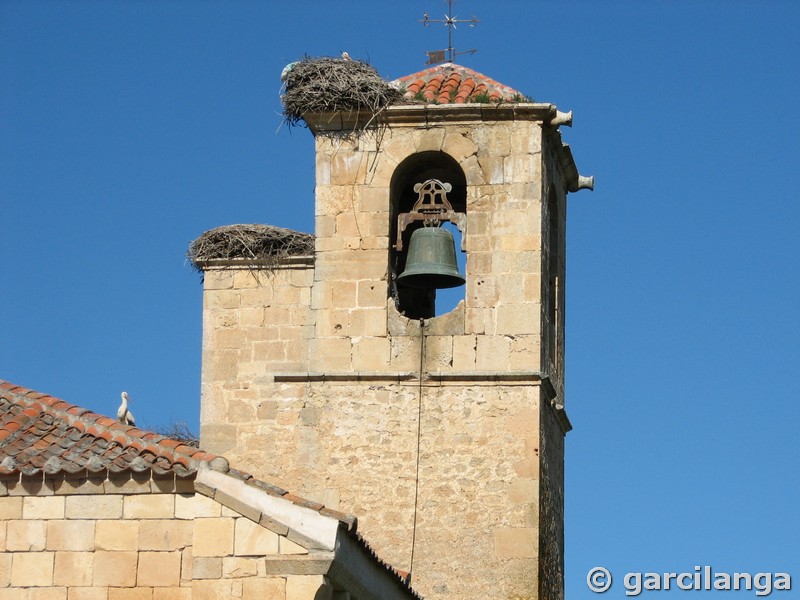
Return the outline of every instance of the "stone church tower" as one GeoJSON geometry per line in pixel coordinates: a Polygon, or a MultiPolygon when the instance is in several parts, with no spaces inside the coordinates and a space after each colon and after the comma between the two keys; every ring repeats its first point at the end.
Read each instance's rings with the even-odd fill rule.
{"type": "Polygon", "coordinates": [[[204,279],[201,439],[205,450],[226,455],[231,464],[327,506],[358,515],[360,528],[382,558],[411,573],[411,583],[425,598],[563,598],[563,541],[564,437],[571,427],[564,409],[564,329],[566,193],[593,186],[591,178],[581,177],[558,129],[572,118],[551,104],[538,103],[474,71],[449,63],[398,80],[406,86],[406,101],[389,106],[372,121],[379,126],[357,133],[367,119],[359,114],[325,113],[303,115],[316,139],[315,233],[313,250],[272,260],[198,260],[204,279]],[[460,231],[457,254],[466,254],[462,299],[452,311],[437,315],[432,290],[407,288],[396,280],[406,267],[410,235],[423,221],[403,221],[420,199],[446,197],[460,231]]]}

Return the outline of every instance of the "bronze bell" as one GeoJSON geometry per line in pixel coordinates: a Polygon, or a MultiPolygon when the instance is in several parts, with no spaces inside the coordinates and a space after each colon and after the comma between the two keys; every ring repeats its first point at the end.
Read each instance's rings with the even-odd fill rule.
{"type": "Polygon", "coordinates": [[[465,280],[459,271],[457,264],[455,250],[455,242],[453,236],[448,230],[437,227],[421,227],[413,231],[409,243],[405,270],[398,278],[398,282],[410,287],[432,289],[437,289],[457,287],[464,284],[465,280]]]}

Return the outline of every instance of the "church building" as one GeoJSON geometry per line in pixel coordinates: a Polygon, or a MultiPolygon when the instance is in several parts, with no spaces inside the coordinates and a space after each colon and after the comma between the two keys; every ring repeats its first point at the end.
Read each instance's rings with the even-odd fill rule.
{"type": "MultiPolygon", "coordinates": [[[[564,395],[564,332],[567,193],[593,187],[593,178],[581,176],[559,130],[573,117],[466,67],[445,63],[390,82],[372,81],[390,99],[382,104],[312,104],[297,115],[315,138],[315,195],[313,235],[262,225],[230,225],[206,232],[191,245],[190,257],[203,276],[203,329],[200,450],[114,421],[50,396],[7,383],[0,386],[0,599],[133,600],[304,599],[485,598],[560,600],[564,595],[564,440],[571,428],[564,395]]],[[[354,89],[369,78],[358,61],[327,59],[326,71],[352,75],[354,89]]],[[[285,71],[286,95],[296,92],[315,60],[308,58],[285,71]]],[[[265,205],[264,220],[280,218],[265,205]]]]}

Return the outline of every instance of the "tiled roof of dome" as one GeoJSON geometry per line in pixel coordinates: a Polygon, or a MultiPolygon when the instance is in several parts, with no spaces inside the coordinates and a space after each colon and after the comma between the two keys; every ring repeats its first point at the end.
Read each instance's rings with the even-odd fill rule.
{"type": "Polygon", "coordinates": [[[445,63],[413,74],[398,78],[394,83],[404,85],[406,89],[405,100],[420,100],[440,104],[507,101],[511,102],[530,101],[525,95],[484,75],[473,70],[453,63],[445,63]]]}

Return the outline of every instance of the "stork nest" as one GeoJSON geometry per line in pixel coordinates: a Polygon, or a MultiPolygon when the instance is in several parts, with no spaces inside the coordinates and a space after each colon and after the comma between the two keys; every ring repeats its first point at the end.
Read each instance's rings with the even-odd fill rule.
{"type": "Polygon", "coordinates": [[[268,266],[277,264],[287,257],[312,255],[314,251],[314,235],[269,225],[255,224],[238,224],[218,227],[205,232],[190,244],[187,257],[198,270],[202,270],[198,263],[213,260],[233,260],[237,259],[254,260],[264,263],[268,266]]]}
{"type": "Polygon", "coordinates": [[[289,66],[285,78],[285,92],[282,97],[285,120],[289,125],[297,125],[305,113],[363,111],[372,116],[377,115],[381,110],[402,98],[404,90],[398,88],[382,79],[375,68],[362,61],[333,58],[306,58],[289,66]]]}

